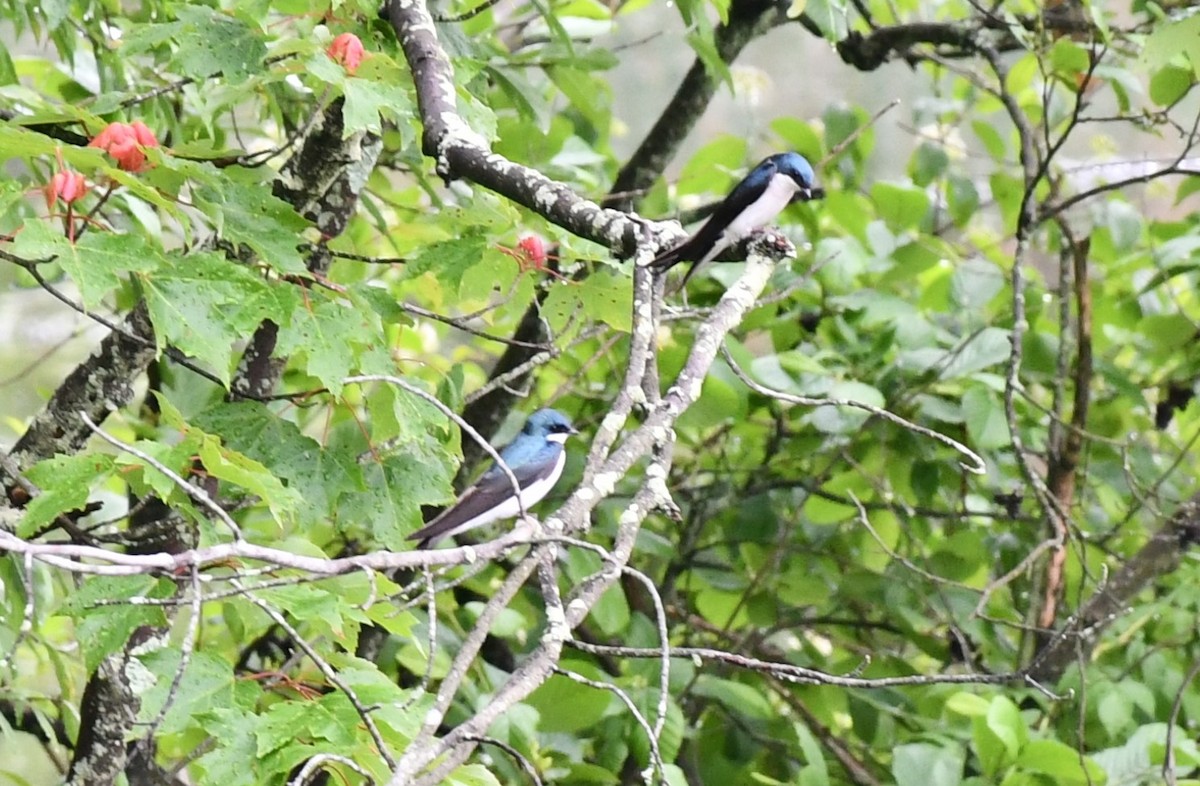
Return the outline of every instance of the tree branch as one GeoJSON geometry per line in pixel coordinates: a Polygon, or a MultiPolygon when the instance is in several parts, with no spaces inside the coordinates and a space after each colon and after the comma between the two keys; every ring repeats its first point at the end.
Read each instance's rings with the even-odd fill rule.
{"type": "Polygon", "coordinates": [[[1039,682],[1053,683],[1061,678],[1069,666],[1080,658],[1084,660],[1107,626],[1125,611],[1132,598],[1163,576],[1175,571],[1189,548],[1200,542],[1200,491],[1182,503],[1171,517],[1136,554],[1127,560],[1110,576],[1101,589],[1086,602],[1049,643],[1036,654],[1026,671],[1039,682]]]}
{"type": "Polygon", "coordinates": [[[435,158],[437,173],[446,180],[465,179],[489,189],[527,208],[579,236],[605,246],[622,256],[630,256],[637,244],[645,239],[649,227],[646,222],[622,212],[604,208],[581,197],[565,184],[552,180],[534,169],[515,163],[491,150],[489,143],[470,127],[458,112],[456,83],[452,67],[438,39],[433,20],[423,0],[388,0],[384,12],[392,25],[412,72],[423,129],[422,146],[424,154],[435,158]]]}
{"type": "MultiPolygon", "coordinates": [[[[550,628],[571,631],[583,621],[604,591],[622,576],[642,521],[651,511],[670,502],[666,485],[675,420],[700,396],[703,381],[728,331],[739,324],[766,284],[775,264],[765,251],[778,255],[795,252],[785,239],[769,236],[759,237],[743,274],[727,291],[707,320],[697,328],[695,341],[684,366],[658,406],[653,409],[644,423],[625,438],[611,453],[592,452],[581,483],[557,512],[547,517],[543,523],[550,535],[577,533],[590,527],[590,515],[595,506],[613,493],[618,482],[642,459],[654,453],[631,502],[620,516],[617,537],[601,570],[579,583],[564,607],[564,625],[550,628]]],[[[445,736],[437,746],[412,745],[401,755],[389,785],[433,786],[466,759],[492,722],[515,703],[524,699],[551,675],[561,655],[563,635],[545,635],[535,650],[494,694],[488,704],[445,736]],[[427,766],[444,754],[435,768],[422,774],[427,766]]],[[[654,332],[648,286],[634,292],[634,342],[640,331],[654,332]]],[[[625,384],[640,386],[640,378],[627,375],[625,384]]],[[[630,358],[630,364],[644,363],[644,358],[630,358]]]]}

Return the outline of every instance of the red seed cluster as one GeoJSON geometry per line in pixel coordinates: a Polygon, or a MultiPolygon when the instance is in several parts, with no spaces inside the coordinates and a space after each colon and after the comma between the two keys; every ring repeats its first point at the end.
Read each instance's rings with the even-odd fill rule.
{"type": "Polygon", "coordinates": [[[350,75],[354,74],[364,58],[365,52],[362,42],[354,33],[342,33],[335,37],[327,49],[327,53],[331,59],[341,64],[350,75]]]}
{"type": "Polygon", "coordinates": [[[119,168],[126,171],[135,172],[143,170],[146,165],[145,148],[159,148],[159,143],[154,133],[139,120],[131,123],[114,122],[105,127],[87,146],[105,150],[116,162],[119,168]]]}
{"type": "Polygon", "coordinates": [[[538,270],[545,269],[547,258],[547,253],[544,242],[540,236],[530,234],[520,238],[518,245],[521,255],[527,267],[538,270]]]}
{"type": "Polygon", "coordinates": [[[62,170],[53,175],[50,181],[43,189],[48,209],[53,207],[54,203],[60,199],[65,203],[69,205],[81,198],[87,192],[87,182],[81,173],[69,170],[62,170]]]}

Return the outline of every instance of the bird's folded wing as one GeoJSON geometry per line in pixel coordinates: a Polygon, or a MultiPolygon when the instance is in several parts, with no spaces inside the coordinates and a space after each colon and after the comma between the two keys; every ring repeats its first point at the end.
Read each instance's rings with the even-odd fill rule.
{"type": "MultiPolygon", "coordinates": [[[[469,521],[494,508],[514,495],[511,478],[498,467],[493,466],[453,505],[422,528],[407,537],[411,540],[419,540],[423,545],[432,543],[469,521]]],[[[511,469],[518,482],[518,487],[522,490],[551,473],[558,459],[557,453],[551,453],[547,459],[523,463],[511,469]]]]}
{"type": "Polygon", "coordinates": [[[734,189],[719,205],[702,227],[692,236],[680,244],[664,253],[651,262],[650,266],[657,270],[667,269],[682,261],[698,261],[705,256],[726,229],[742,211],[760,195],[752,192],[764,190],[765,186],[779,170],[773,165],[764,169],[763,175],[752,182],[748,178],[739,183],[734,189]]]}

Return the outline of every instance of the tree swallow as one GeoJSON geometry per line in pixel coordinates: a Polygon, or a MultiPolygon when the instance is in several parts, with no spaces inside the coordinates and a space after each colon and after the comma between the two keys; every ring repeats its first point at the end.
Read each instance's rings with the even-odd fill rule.
{"type": "Polygon", "coordinates": [[[693,262],[679,287],[683,287],[697,269],[745,236],[767,224],[792,201],[817,199],[824,196],[824,190],[814,184],[815,176],[810,163],[798,153],[788,152],[769,156],[757,165],[730,193],[718,206],[706,223],[690,238],[656,258],[649,265],[657,271],[664,272],[680,262],[693,262]]]}
{"type": "Polygon", "coordinates": [[[500,457],[518,481],[520,492],[519,503],[510,478],[495,462],[454,504],[408,538],[419,541],[418,548],[425,549],[444,538],[503,519],[514,518],[544,498],[561,476],[566,457],[564,443],[569,436],[578,432],[563,413],[553,409],[541,409],[531,415],[517,437],[499,451],[500,457]]]}

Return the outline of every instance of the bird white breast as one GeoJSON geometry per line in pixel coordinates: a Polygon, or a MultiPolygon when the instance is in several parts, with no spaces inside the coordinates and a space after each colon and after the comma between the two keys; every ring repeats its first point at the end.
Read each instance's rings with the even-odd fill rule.
{"type": "Polygon", "coordinates": [[[526,512],[545,497],[558,481],[565,465],[566,451],[562,450],[559,454],[553,469],[546,478],[532,483],[521,490],[519,505],[516,497],[510,497],[495,507],[463,523],[440,536],[439,539],[452,536],[500,520],[515,518],[521,513],[522,507],[526,512]]]}
{"type": "Polygon", "coordinates": [[[800,190],[795,181],[789,176],[777,173],[772,177],[762,195],[739,214],[730,223],[712,249],[701,262],[710,261],[726,248],[749,233],[770,223],[789,203],[794,195],[800,190]]]}

